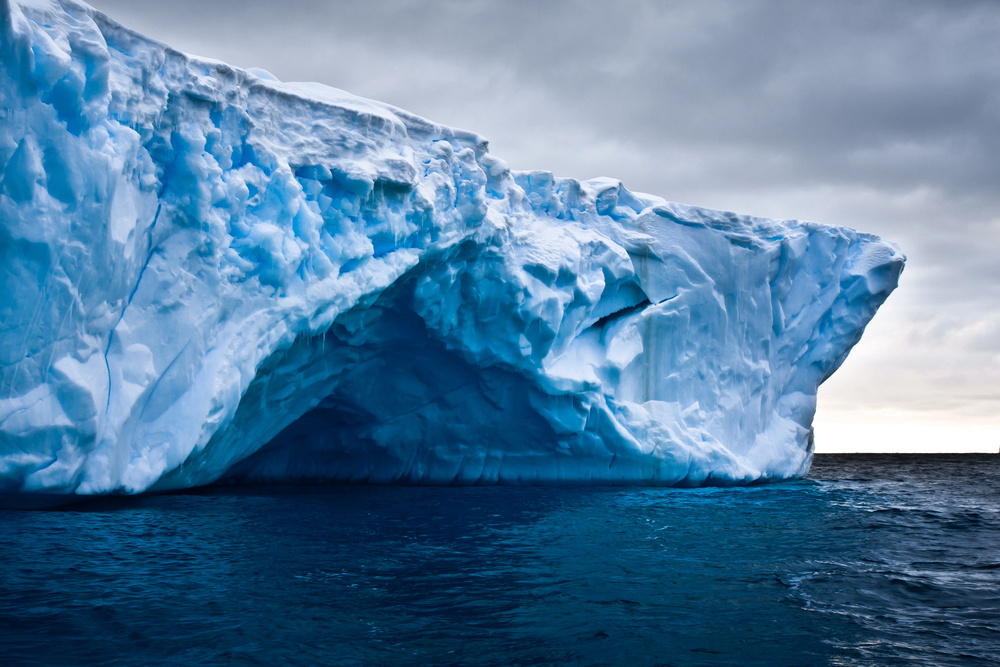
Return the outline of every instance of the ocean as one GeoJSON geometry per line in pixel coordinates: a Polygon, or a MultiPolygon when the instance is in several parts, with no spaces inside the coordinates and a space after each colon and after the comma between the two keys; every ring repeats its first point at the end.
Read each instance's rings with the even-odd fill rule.
{"type": "Polygon", "coordinates": [[[624,487],[221,487],[166,495],[104,499],[43,511],[0,511],[0,665],[32,665],[1000,665],[1000,455],[818,455],[807,480],[741,488],[669,489],[624,487]]]}

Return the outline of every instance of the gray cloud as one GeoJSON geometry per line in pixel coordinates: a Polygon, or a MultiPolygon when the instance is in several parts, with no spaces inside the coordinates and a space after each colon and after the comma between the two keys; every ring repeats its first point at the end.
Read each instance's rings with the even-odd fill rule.
{"type": "Polygon", "coordinates": [[[493,151],[516,168],[546,168],[572,177],[617,176],[632,188],[691,203],[773,217],[796,217],[852,226],[897,240],[911,259],[901,284],[841,373],[829,401],[840,406],[867,405],[1000,415],[1000,249],[1000,3],[992,1],[877,0],[807,3],[785,0],[706,0],[697,3],[664,1],[390,0],[195,2],[191,0],[96,0],[92,4],[127,25],[183,50],[246,66],[261,66],[285,80],[316,80],[401,106],[444,123],[475,130],[491,140],[493,151]]]}
{"type": "Polygon", "coordinates": [[[1000,8],[994,3],[850,2],[809,5],[787,2],[703,2],[698,4],[640,1],[598,4],[591,2],[318,2],[164,3],[109,0],[96,4],[129,24],[144,23],[170,43],[244,65],[264,64],[281,78],[317,80],[395,103],[445,122],[469,126],[492,138],[497,147],[515,146],[514,153],[499,151],[513,163],[520,157],[514,135],[558,127],[577,127],[627,148],[683,161],[690,152],[716,157],[708,169],[692,163],[692,178],[708,177],[751,186],[780,181],[804,183],[860,183],[900,189],[931,185],[957,191],[990,188],[1000,179],[1000,67],[1000,8]],[[517,98],[530,98],[532,104],[520,106],[517,98]]]}

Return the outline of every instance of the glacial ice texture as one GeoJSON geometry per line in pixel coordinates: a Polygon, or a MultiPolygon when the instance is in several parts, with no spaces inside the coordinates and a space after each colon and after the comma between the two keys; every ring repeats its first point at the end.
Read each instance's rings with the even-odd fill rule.
{"type": "Polygon", "coordinates": [[[183,488],[227,479],[258,482],[312,480],[429,483],[554,483],[734,484],[802,476],[810,465],[817,386],[839,366],[878,307],[895,287],[904,259],[893,245],[854,230],[793,221],[772,221],[681,205],[629,191],[611,178],[581,182],[542,172],[516,172],[490,154],[483,138],[318,84],[283,83],[261,70],[248,71],[185,55],[124,28],[87,6],[70,0],[0,0],[0,493],[97,494],[183,488]]]}

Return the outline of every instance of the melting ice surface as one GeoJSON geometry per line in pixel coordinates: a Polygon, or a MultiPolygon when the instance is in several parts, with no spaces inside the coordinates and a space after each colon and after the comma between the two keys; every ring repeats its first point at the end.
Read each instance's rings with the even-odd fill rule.
{"type": "Polygon", "coordinates": [[[817,386],[839,366],[897,280],[904,260],[896,247],[870,235],[813,223],[774,221],[685,206],[629,191],[614,179],[581,182],[542,172],[516,172],[488,152],[485,139],[319,84],[281,83],[265,72],[187,56],[124,28],[87,6],[70,0],[0,0],[0,493],[100,494],[190,487],[224,479],[255,481],[315,480],[434,483],[573,483],[724,484],[802,476],[810,465],[817,386]]]}

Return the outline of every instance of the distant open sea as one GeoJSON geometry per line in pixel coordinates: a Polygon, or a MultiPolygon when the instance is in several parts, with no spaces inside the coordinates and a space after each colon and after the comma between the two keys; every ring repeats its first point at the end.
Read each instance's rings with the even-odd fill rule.
{"type": "Polygon", "coordinates": [[[784,484],[722,489],[483,487],[231,487],[148,497],[108,499],[47,511],[0,511],[0,665],[18,665],[832,665],[1000,665],[1000,455],[818,455],[808,480],[784,484]]]}

